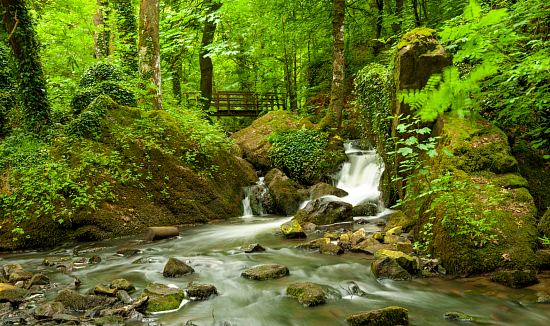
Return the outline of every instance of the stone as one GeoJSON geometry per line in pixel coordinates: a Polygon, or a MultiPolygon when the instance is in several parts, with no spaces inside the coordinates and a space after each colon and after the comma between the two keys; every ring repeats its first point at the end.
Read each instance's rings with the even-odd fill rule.
{"type": "Polygon", "coordinates": [[[536,253],[537,264],[540,269],[545,270],[549,270],[550,268],[550,250],[547,250],[539,249],[536,253]]]}
{"type": "Polygon", "coordinates": [[[241,273],[241,276],[248,279],[262,281],[272,279],[276,279],[284,277],[289,275],[289,268],[283,265],[273,264],[267,265],[261,265],[255,266],[246,270],[241,273]]]}
{"type": "Polygon", "coordinates": [[[121,326],[125,325],[124,318],[121,316],[116,316],[112,315],[114,316],[107,316],[96,318],[94,318],[93,323],[94,321],[94,325],[103,326],[121,326]]]}
{"type": "Polygon", "coordinates": [[[320,285],[314,283],[308,282],[302,282],[300,283],[294,283],[289,285],[286,290],[286,293],[288,296],[296,298],[298,302],[307,307],[311,307],[323,304],[326,302],[326,295],[324,291],[320,285]]]}
{"type": "Polygon", "coordinates": [[[544,292],[540,292],[538,293],[537,294],[537,303],[540,304],[550,304],[550,294],[544,292]]]}
{"type": "Polygon", "coordinates": [[[248,187],[248,197],[250,201],[250,207],[253,213],[253,215],[258,216],[268,213],[268,214],[277,212],[275,201],[269,190],[265,184],[260,182],[255,185],[248,187]]]}
{"type": "Polygon", "coordinates": [[[54,301],[55,302],[50,302],[42,304],[35,308],[33,314],[36,319],[52,319],[55,314],[60,314],[64,313],[65,309],[64,305],[60,302],[54,301]]]}
{"type": "Polygon", "coordinates": [[[351,220],[352,214],[351,215],[352,205],[348,203],[340,201],[335,201],[324,198],[320,198],[315,200],[310,201],[304,208],[299,210],[295,215],[295,219],[301,224],[309,222],[319,225],[324,225],[347,221],[351,220]]]}
{"type": "Polygon", "coordinates": [[[403,232],[402,228],[401,226],[397,226],[392,228],[387,231],[386,230],[386,235],[394,235],[398,236],[402,234],[403,232]]]}
{"type": "Polygon", "coordinates": [[[4,283],[0,283],[0,302],[9,302],[15,304],[21,303],[28,295],[30,293],[26,289],[20,288],[10,284],[4,283]]]}
{"type": "Polygon", "coordinates": [[[375,258],[378,259],[386,257],[396,260],[399,265],[406,270],[411,274],[416,274],[419,268],[417,261],[412,257],[402,252],[391,250],[383,249],[375,252],[375,258]]]}
{"type": "Polygon", "coordinates": [[[412,277],[410,273],[406,270],[400,266],[396,260],[388,257],[384,257],[376,260],[371,263],[371,270],[375,277],[381,279],[404,280],[410,280],[412,277]]]}
{"type": "Polygon", "coordinates": [[[290,221],[281,225],[281,230],[284,237],[288,239],[293,239],[306,238],[306,235],[301,226],[301,225],[294,219],[290,221]]]}
{"type": "Polygon", "coordinates": [[[383,242],[386,244],[396,245],[399,241],[400,240],[399,236],[395,235],[385,235],[384,238],[383,242]]]}
{"type": "Polygon", "coordinates": [[[53,320],[59,323],[66,325],[72,325],[79,324],[81,320],[77,317],[69,314],[61,313],[57,313],[52,316],[53,320]]]}
{"type": "Polygon", "coordinates": [[[175,258],[171,257],[166,264],[163,271],[163,276],[166,277],[174,278],[183,276],[194,273],[194,269],[190,266],[183,262],[175,258]]]}
{"type": "Polygon", "coordinates": [[[380,232],[375,232],[373,235],[373,237],[374,239],[380,241],[381,243],[384,239],[384,237],[382,233],[380,232]]]}
{"type": "Polygon", "coordinates": [[[407,240],[408,241],[403,241],[397,242],[396,246],[397,250],[407,254],[411,254],[413,251],[413,245],[411,241],[407,240]]]}
{"type": "Polygon", "coordinates": [[[499,271],[494,273],[491,277],[492,281],[509,287],[518,289],[527,287],[538,283],[538,280],[536,276],[536,271],[528,270],[513,270],[511,271],[499,271]]]}
{"type": "Polygon", "coordinates": [[[127,280],[122,278],[120,279],[116,279],[111,282],[110,287],[117,290],[122,290],[130,293],[135,290],[135,288],[133,284],[127,280]]]}
{"type": "Polygon", "coordinates": [[[50,284],[50,280],[46,275],[39,273],[35,274],[35,276],[34,274],[29,283],[30,286],[37,285],[46,285],[50,284]]]}
{"type": "Polygon", "coordinates": [[[275,212],[281,215],[290,216],[294,215],[298,210],[301,203],[308,197],[307,190],[303,189],[297,183],[290,179],[281,171],[277,169],[273,169],[268,172],[265,177],[265,182],[275,203],[275,212]]]}
{"type": "Polygon", "coordinates": [[[90,295],[84,295],[72,290],[66,289],[59,292],[55,301],[61,302],[65,307],[75,311],[83,311],[94,308],[102,306],[107,306],[112,304],[117,300],[114,298],[104,296],[90,295]]]}
{"type": "Polygon", "coordinates": [[[461,322],[474,322],[475,318],[474,317],[469,315],[462,312],[452,311],[454,312],[446,312],[443,317],[447,320],[461,322]]]}
{"type": "Polygon", "coordinates": [[[321,243],[320,248],[320,253],[323,254],[337,256],[335,255],[340,255],[344,253],[344,249],[337,244],[332,242],[324,242],[326,243],[321,243]]]}
{"type": "Polygon", "coordinates": [[[182,302],[185,297],[185,293],[182,289],[170,287],[163,284],[153,283],[148,285],[144,290],[143,295],[148,296],[149,300],[147,301],[145,310],[147,313],[151,313],[172,310],[178,309],[182,302]]]}
{"type": "Polygon", "coordinates": [[[101,257],[97,255],[93,255],[93,256],[89,258],[88,262],[90,263],[88,264],[98,264],[102,261],[101,257]]]}
{"type": "Polygon", "coordinates": [[[350,295],[354,296],[365,297],[368,295],[365,291],[361,289],[357,283],[353,281],[349,281],[351,282],[348,282],[348,286],[347,290],[350,295]]]}
{"type": "Polygon", "coordinates": [[[367,239],[367,234],[364,228],[360,228],[352,234],[351,239],[351,245],[354,246],[355,246],[360,243],[367,239]]]}
{"type": "Polygon", "coordinates": [[[319,250],[323,244],[327,244],[331,242],[332,241],[328,238],[319,238],[299,245],[296,247],[302,249],[315,250],[319,250]]]}
{"type": "Polygon", "coordinates": [[[130,296],[127,291],[123,290],[118,290],[116,294],[117,299],[125,304],[130,304],[134,301],[133,300],[130,296]]]}
{"type": "Polygon", "coordinates": [[[392,306],[381,309],[365,312],[363,312],[349,316],[346,320],[350,326],[393,326],[400,325],[404,326],[409,325],[408,310],[404,308],[395,306],[392,306]]]}
{"type": "Polygon", "coordinates": [[[368,237],[368,238],[355,246],[352,246],[351,251],[354,252],[358,252],[373,255],[378,251],[384,249],[392,249],[393,247],[389,245],[383,244],[382,244],[377,240],[376,240],[372,237],[368,237]]]}
{"type": "Polygon", "coordinates": [[[17,282],[30,280],[33,276],[33,274],[29,272],[22,270],[15,270],[17,271],[13,271],[9,276],[9,282],[12,283],[17,283],[17,282]]]}
{"type": "Polygon", "coordinates": [[[409,232],[416,224],[416,220],[404,214],[402,211],[398,210],[389,215],[387,219],[387,223],[384,230],[387,231],[396,227],[401,227],[402,232],[409,232]]]}
{"type": "Polygon", "coordinates": [[[325,196],[329,196],[344,197],[348,195],[348,193],[347,192],[343,190],[326,183],[318,183],[313,186],[309,188],[310,197],[311,201],[325,196]]]}
{"type": "Polygon", "coordinates": [[[375,216],[379,213],[379,208],[377,203],[370,202],[366,202],[353,207],[352,210],[351,215],[355,217],[366,216],[375,216]]]}
{"type": "Polygon", "coordinates": [[[94,294],[99,295],[114,297],[116,296],[117,289],[116,288],[112,288],[108,286],[101,284],[99,284],[94,287],[93,292],[94,294]]]}
{"type": "Polygon", "coordinates": [[[71,262],[71,257],[67,256],[46,256],[43,261],[43,265],[52,267],[56,267],[60,265],[63,266],[66,264],[71,262]]]}
{"type": "Polygon", "coordinates": [[[9,275],[14,272],[19,270],[23,270],[23,267],[19,264],[7,264],[2,266],[3,276],[7,278],[9,278],[9,275]]]}
{"type": "Polygon", "coordinates": [[[186,296],[189,300],[194,301],[199,301],[208,300],[211,296],[218,295],[218,292],[215,286],[210,284],[205,284],[190,282],[185,290],[186,296]]]}
{"type": "Polygon", "coordinates": [[[241,250],[242,250],[246,253],[252,253],[263,252],[267,250],[264,247],[257,243],[253,244],[250,244],[242,247],[241,250]]]}

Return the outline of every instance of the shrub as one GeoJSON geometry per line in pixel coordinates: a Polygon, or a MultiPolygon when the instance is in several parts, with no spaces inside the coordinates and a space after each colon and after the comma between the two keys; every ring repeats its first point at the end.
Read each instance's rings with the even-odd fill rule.
{"type": "Polygon", "coordinates": [[[93,88],[87,88],[81,90],[76,93],[71,102],[71,107],[73,110],[73,114],[77,115],[84,111],[93,100],[98,97],[102,93],[98,90],[93,88]]]}
{"type": "Polygon", "coordinates": [[[137,106],[137,103],[135,95],[133,92],[125,88],[117,83],[108,81],[100,83],[96,86],[97,90],[102,94],[107,95],[113,99],[117,103],[121,105],[134,107],[137,106]]]}
{"type": "Polygon", "coordinates": [[[79,86],[82,87],[92,87],[103,82],[108,81],[121,81],[123,73],[114,66],[110,64],[106,63],[96,63],[89,68],[84,74],[80,81],[79,86]]]}

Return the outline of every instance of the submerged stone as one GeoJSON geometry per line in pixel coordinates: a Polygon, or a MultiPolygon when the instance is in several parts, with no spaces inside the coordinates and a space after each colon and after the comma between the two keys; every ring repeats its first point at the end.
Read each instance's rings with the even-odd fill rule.
{"type": "Polygon", "coordinates": [[[183,262],[175,258],[171,257],[166,264],[163,271],[163,275],[164,277],[175,278],[194,273],[194,269],[190,266],[183,262]]]}
{"type": "Polygon", "coordinates": [[[360,313],[349,316],[346,320],[350,326],[393,326],[400,325],[404,326],[409,325],[408,310],[404,308],[395,306],[391,306],[382,309],[374,310],[360,313]]]}
{"type": "Polygon", "coordinates": [[[43,261],[43,265],[48,266],[54,266],[63,265],[71,261],[71,257],[67,256],[47,256],[49,257],[45,257],[43,261]]]}
{"type": "Polygon", "coordinates": [[[241,276],[248,279],[262,281],[272,279],[276,279],[284,277],[289,275],[289,268],[283,265],[273,264],[268,265],[261,265],[255,266],[242,272],[241,276]]]}
{"type": "Polygon", "coordinates": [[[215,286],[210,284],[205,284],[190,282],[185,290],[186,296],[189,300],[196,301],[208,300],[211,296],[218,295],[218,292],[215,286]]]}
{"type": "Polygon", "coordinates": [[[492,281],[512,288],[522,288],[530,286],[538,283],[538,280],[536,276],[536,271],[528,270],[514,270],[512,271],[499,271],[494,273],[491,278],[492,281]]]}
{"type": "Polygon", "coordinates": [[[308,282],[301,283],[294,283],[288,286],[286,290],[286,294],[297,299],[300,303],[307,307],[317,306],[326,302],[326,295],[321,286],[317,284],[308,282]]]}
{"type": "Polygon", "coordinates": [[[474,317],[469,315],[462,312],[458,312],[454,311],[456,312],[447,312],[444,314],[444,318],[451,321],[466,322],[471,322],[475,321],[475,318],[474,317]]]}
{"type": "Polygon", "coordinates": [[[185,293],[182,289],[170,287],[164,284],[152,283],[147,286],[142,294],[150,297],[146,304],[146,312],[150,313],[157,312],[165,311],[174,310],[179,308],[185,296],[185,293]]]}

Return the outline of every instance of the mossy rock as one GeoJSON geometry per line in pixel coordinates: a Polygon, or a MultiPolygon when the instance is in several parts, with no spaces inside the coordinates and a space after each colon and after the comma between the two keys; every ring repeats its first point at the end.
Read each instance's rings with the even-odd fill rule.
{"type": "Polygon", "coordinates": [[[406,270],[411,274],[416,274],[418,270],[418,265],[415,259],[409,255],[399,251],[389,250],[385,249],[381,249],[375,253],[375,259],[381,259],[387,257],[396,261],[400,266],[406,270]]]}
{"type": "Polygon", "coordinates": [[[301,202],[308,198],[308,191],[294,181],[290,179],[281,171],[277,169],[271,169],[265,177],[265,182],[275,202],[275,211],[279,214],[288,216],[292,216],[298,211],[301,202]]]}
{"type": "Polygon", "coordinates": [[[529,188],[529,184],[528,184],[527,180],[520,175],[513,173],[508,173],[510,174],[496,175],[491,178],[491,183],[499,187],[508,189],[525,188],[529,188]]]}
{"type": "Polygon", "coordinates": [[[398,210],[391,214],[388,218],[387,223],[384,229],[386,232],[391,229],[397,227],[401,227],[403,232],[408,232],[416,225],[417,221],[414,215],[405,215],[402,211],[398,210]]]}
{"type": "Polygon", "coordinates": [[[167,262],[164,268],[163,272],[163,276],[165,277],[174,278],[183,276],[194,273],[195,272],[193,268],[185,263],[175,258],[171,257],[167,262]]]}
{"type": "Polygon", "coordinates": [[[324,198],[320,198],[311,201],[302,209],[297,212],[294,218],[299,223],[302,225],[309,222],[318,225],[323,225],[332,224],[340,222],[349,221],[352,219],[352,210],[353,206],[351,204],[341,201],[334,201],[324,198]]]}
{"type": "Polygon", "coordinates": [[[547,209],[545,213],[540,220],[538,224],[538,228],[539,232],[548,237],[550,237],[550,209],[547,209]]]}
{"type": "Polygon", "coordinates": [[[81,79],[79,83],[79,87],[91,87],[103,82],[108,81],[122,81],[123,74],[118,68],[111,64],[105,63],[96,63],[87,69],[81,79]]]}
{"type": "Polygon", "coordinates": [[[330,238],[323,237],[318,239],[312,240],[308,242],[298,245],[297,248],[311,250],[318,250],[322,247],[320,246],[327,244],[331,242],[330,238]]]}
{"type": "Polygon", "coordinates": [[[61,314],[65,312],[65,308],[64,306],[61,302],[53,301],[55,302],[50,302],[44,303],[38,306],[34,309],[33,316],[37,319],[39,320],[44,319],[51,319],[56,314],[61,314]]]}
{"type": "Polygon", "coordinates": [[[391,326],[400,325],[404,326],[409,325],[408,310],[404,308],[396,306],[391,306],[382,309],[374,310],[360,313],[349,316],[346,320],[350,326],[391,326]]]}
{"type": "Polygon", "coordinates": [[[491,281],[513,288],[524,288],[538,283],[539,282],[536,276],[536,271],[530,270],[515,270],[511,271],[499,271],[494,273],[491,277],[491,281]]]}
{"type": "Polygon", "coordinates": [[[339,245],[332,242],[322,242],[319,249],[321,254],[330,255],[334,256],[344,254],[344,249],[339,245]]]}
{"type": "Polygon", "coordinates": [[[296,298],[298,302],[307,307],[311,307],[323,304],[326,302],[326,295],[323,289],[320,285],[314,283],[306,282],[301,283],[294,283],[288,286],[286,290],[286,293],[288,296],[296,298]]]}
{"type": "Polygon", "coordinates": [[[178,309],[185,297],[185,293],[182,289],[170,287],[163,284],[153,283],[148,285],[144,290],[143,295],[149,296],[149,300],[147,301],[145,311],[148,313],[160,312],[178,309]]]}
{"type": "Polygon", "coordinates": [[[210,284],[204,284],[191,282],[188,285],[186,289],[185,288],[186,297],[193,301],[200,301],[207,300],[213,296],[218,295],[218,292],[215,286],[210,284]]]}
{"type": "Polygon", "coordinates": [[[117,299],[104,296],[90,295],[83,295],[75,291],[66,289],[59,292],[56,298],[56,301],[61,302],[65,307],[75,311],[83,311],[94,308],[99,307],[108,306],[114,303],[117,299]]]}
{"type": "Polygon", "coordinates": [[[17,304],[22,302],[29,294],[29,291],[6,283],[0,283],[0,302],[9,302],[13,304],[17,304]]]}
{"type": "Polygon", "coordinates": [[[288,239],[295,239],[306,238],[306,235],[302,227],[299,223],[299,222],[294,219],[290,221],[281,225],[281,230],[284,237],[288,239]]]}
{"type": "Polygon", "coordinates": [[[410,273],[402,267],[400,265],[397,260],[389,257],[384,257],[376,260],[371,263],[371,270],[373,274],[376,278],[382,279],[403,280],[410,280],[412,277],[410,273]]]}
{"type": "Polygon", "coordinates": [[[330,196],[343,197],[348,195],[349,194],[345,191],[329,184],[321,182],[322,183],[318,183],[313,186],[309,188],[310,197],[312,200],[320,198],[326,196],[330,196]]]}
{"type": "Polygon", "coordinates": [[[242,277],[253,280],[263,281],[271,279],[276,279],[284,277],[289,275],[289,268],[283,265],[273,264],[267,265],[261,265],[255,266],[244,271],[241,274],[242,277]]]}
{"type": "Polygon", "coordinates": [[[128,292],[133,292],[135,289],[134,285],[132,283],[125,279],[121,278],[122,279],[116,279],[111,282],[110,287],[117,290],[120,290],[128,292]]]}

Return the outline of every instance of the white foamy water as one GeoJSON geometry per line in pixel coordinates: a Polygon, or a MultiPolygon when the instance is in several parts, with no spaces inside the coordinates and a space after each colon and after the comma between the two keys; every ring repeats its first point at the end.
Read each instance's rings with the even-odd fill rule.
{"type": "Polygon", "coordinates": [[[265,216],[266,214],[262,205],[263,198],[267,195],[269,190],[267,188],[264,181],[264,177],[260,177],[256,184],[256,185],[244,188],[245,196],[242,202],[243,210],[243,216],[240,218],[251,218],[255,216],[251,203],[252,199],[253,200],[257,201],[257,216],[265,216]],[[257,195],[261,198],[255,199],[251,197],[257,195]],[[254,191],[259,188],[260,192],[254,191]]]}
{"type": "Polygon", "coordinates": [[[340,172],[336,186],[337,187],[346,191],[349,195],[339,199],[355,206],[365,202],[375,202],[379,201],[381,197],[381,193],[379,189],[380,180],[384,171],[384,163],[380,156],[373,150],[361,150],[355,146],[351,142],[345,144],[345,149],[348,160],[343,166],[340,172]]]}

